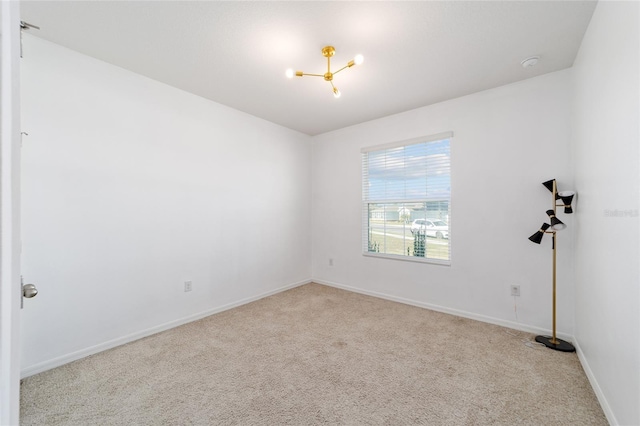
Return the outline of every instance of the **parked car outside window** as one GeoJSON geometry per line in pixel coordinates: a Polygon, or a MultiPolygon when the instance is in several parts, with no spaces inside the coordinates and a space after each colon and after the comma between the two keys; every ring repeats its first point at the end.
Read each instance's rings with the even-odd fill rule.
{"type": "Polygon", "coordinates": [[[440,239],[444,238],[449,239],[449,228],[447,223],[439,219],[417,219],[413,221],[410,229],[412,234],[416,234],[418,232],[424,233],[427,237],[434,237],[440,239]]]}

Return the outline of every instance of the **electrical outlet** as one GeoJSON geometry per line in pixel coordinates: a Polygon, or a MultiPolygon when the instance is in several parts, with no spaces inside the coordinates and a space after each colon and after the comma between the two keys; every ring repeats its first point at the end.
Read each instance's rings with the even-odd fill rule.
{"type": "Polygon", "coordinates": [[[184,292],[188,292],[192,291],[192,281],[185,281],[184,284],[184,292]]]}
{"type": "Polygon", "coordinates": [[[511,292],[511,296],[520,296],[520,286],[518,285],[512,285],[510,286],[511,292]]]}

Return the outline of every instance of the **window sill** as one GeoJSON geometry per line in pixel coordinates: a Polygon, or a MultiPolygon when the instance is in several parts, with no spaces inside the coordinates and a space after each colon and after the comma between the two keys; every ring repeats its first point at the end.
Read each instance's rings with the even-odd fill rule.
{"type": "Polygon", "coordinates": [[[394,260],[398,260],[402,261],[422,263],[427,264],[431,264],[445,266],[451,266],[451,260],[441,260],[435,259],[425,258],[414,256],[404,256],[400,255],[384,254],[372,252],[363,252],[362,255],[368,257],[380,258],[394,260]]]}

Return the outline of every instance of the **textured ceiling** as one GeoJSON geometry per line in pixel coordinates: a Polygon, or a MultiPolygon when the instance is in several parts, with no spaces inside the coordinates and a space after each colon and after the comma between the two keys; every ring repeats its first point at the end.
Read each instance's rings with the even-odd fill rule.
{"type": "Polygon", "coordinates": [[[310,135],[322,133],[566,68],[571,67],[595,6],[593,1],[533,1],[305,2],[129,1],[27,1],[22,2],[22,19],[42,28],[29,33],[77,51],[261,118],[310,135]],[[317,77],[287,79],[284,73],[287,68],[321,74],[326,70],[326,60],[321,54],[322,47],[329,44],[336,47],[331,69],[343,66],[359,52],[366,57],[363,65],[347,69],[335,76],[334,82],[343,94],[338,100],[333,97],[329,83],[317,77]],[[536,67],[524,69],[520,60],[536,54],[542,58],[536,67]]]}

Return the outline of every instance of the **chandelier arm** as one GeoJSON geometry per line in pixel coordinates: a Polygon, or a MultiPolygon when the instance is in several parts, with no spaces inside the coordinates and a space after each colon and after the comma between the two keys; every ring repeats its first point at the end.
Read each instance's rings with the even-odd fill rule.
{"type": "Polygon", "coordinates": [[[330,84],[331,84],[333,93],[336,98],[339,98],[341,94],[340,93],[338,89],[335,86],[332,80],[329,80],[330,84]]]}
{"type": "Polygon", "coordinates": [[[306,73],[302,73],[302,76],[311,76],[324,77],[323,75],[317,74],[306,73]]]}
{"type": "Polygon", "coordinates": [[[343,70],[350,67],[350,65],[348,64],[346,65],[333,73],[334,75],[343,70]]]}

